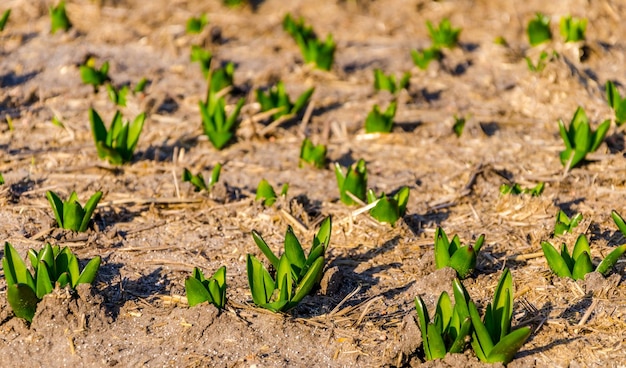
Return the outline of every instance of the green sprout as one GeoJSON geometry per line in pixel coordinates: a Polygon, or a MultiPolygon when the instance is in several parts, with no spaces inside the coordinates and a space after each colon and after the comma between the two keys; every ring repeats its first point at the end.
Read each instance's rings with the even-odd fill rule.
{"type": "Polygon", "coordinates": [[[587,153],[593,152],[597,150],[602,142],[610,126],[610,120],[606,120],[600,125],[596,131],[592,130],[585,112],[582,107],[578,107],[570,123],[569,130],[567,130],[564,123],[560,118],[558,122],[560,133],[565,145],[565,150],[561,151],[560,156],[561,163],[568,169],[574,167],[586,157],[587,153]]]}
{"type": "Polygon", "coordinates": [[[611,215],[612,218],[622,235],[626,237],[626,223],[619,213],[618,213],[614,210],[612,210],[611,215]]]}
{"type": "Polygon", "coordinates": [[[370,210],[370,214],[373,218],[382,223],[388,223],[393,227],[398,219],[404,216],[409,197],[409,188],[405,186],[400,189],[397,193],[390,197],[386,196],[384,192],[379,196],[377,196],[372,189],[368,190],[367,195],[368,204],[377,201],[374,207],[370,210]]]}
{"type": "Polygon", "coordinates": [[[219,163],[214,166],[210,179],[207,185],[201,172],[195,175],[190,172],[187,168],[184,168],[182,176],[182,182],[189,182],[193,185],[196,192],[203,190],[210,193],[212,187],[218,182],[221,171],[222,165],[219,163]]]}
{"type": "Polygon", "coordinates": [[[547,63],[552,61],[558,58],[558,54],[554,51],[550,55],[547,51],[542,51],[539,56],[536,64],[534,64],[530,57],[526,56],[525,58],[528,68],[532,72],[540,72],[544,70],[547,65],[547,63]]]}
{"type": "Polygon", "coordinates": [[[606,96],[608,104],[614,111],[616,124],[620,127],[626,120],[626,97],[622,99],[622,97],[614,83],[611,81],[607,81],[606,86],[606,96]]]}
{"type": "Polygon", "coordinates": [[[340,194],[340,198],[342,202],[348,205],[358,204],[352,197],[355,197],[363,202],[366,200],[367,176],[366,162],[361,158],[355,165],[348,167],[345,174],[339,163],[335,163],[335,174],[340,194]]]}
{"type": "Polygon", "coordinates": [[[105,126],[102,119],[94,109],[90,107],[89,116],[91,127],[99,158],[108,160],[111,164],[118,165],[131,161],[141,133],[144,125],[146,114],[142,113],[136,117],[132,123],[123,120],[121,113],[117,111],[112,120],[111,126],[108,131],[105,126]]]}
{"type": "Polygon", "coordinates": [[[61,250],[58,246],[51,246],[48,242],[40,252],[31,249],[27,254],[33,269],[33,274],[28,270],[25,263],[10,243],[5,242],[4,255],[2,262],[5,277],[7,284],[7,299],[15,315],[31,323],[35,314],[37,305],[45,295],[50,293],[58,285],[61,289],[69,285],[74,290],[78,284],[93,282],[100,265],[101,259],[98,255],[90,260],[81,273],[77,258],[67,246],[61,250]]]}
{"type": "Polygon", "coordinates": [[[145,89],[149,82],[147,78],[144,77],[138,82],[133,90],[134,93],[142,93],[146,90],[145,89]]]}
{"type": "Polygon", "coordinates": [[[585,34],[587,23],[587,19],[581,18],[572,17],[570,15],[560,18],[560,32],[564,39],[565,37],[565,42],[576,42],[585,40],[585,34]]]}
{"type": "Polygon", "coordinates": [[[550,40],[552,36],[550,29],[550,18],[542,13],[536,13],[536,17],[528,22],[527,33],[529,40],[530,46],[535,46],[550,40]]]}
{"type": "Polygon", "coordinates": [[[47,191],[46,196],[53,210],[56,221],[60,228],[67,229],[77,232],[84,232],[86,231],[94,211],[103,194],[100,190],[91,196],[83,208],[78,201],[78,196],[74,190],[66,201],[62,201],[58,195],[51,191],[47,191]]]}
{"type": "Polygon", "coordinates": [[[323,168],[325,166],[327,149],[326,145],[322,144],[314,145],[310,139],[305,138],[302,143],[300,151],[300,157],[299,166],[302,167],[303,163],[307,163],[319,169],[323,168]]]}
{"type": "Polygon", "coordinates": [[[201,32],[208,23],[208,19],[206,14],[202,14],[201,16],[197,17],[193,17],[189,18],[186,24],[186,32],[189,34],[196,34],[201,32]]]}
{"type": "Polygon", "coordinates": [[[266,111],[278,109],[278,111],[272,115],[273,119],[275,120],[283,116],[295,116],[302,110],[309,100],[315,89],[311,88],[301,94],[294,103],[291,102],[284,85],[282,81],[279,81],[276,85],[268,90],[266,95],[261,89],[256,89],[256,96],[257,100],[261,106],[261,111],[266,111]]]}
{"type": "MultiPolygon", "coordinates": [[[[590,256],[591,252],[587,237],[582,233],[577,239],[571,255],[568,251],[566,244],[562,244],[560,255],[554,246],[548,242],[542,242],[541,245],[546,259],[551,270],[559,277],[568,277],[576,280],[580,280],[584,279],[585,275],[593,271],[594,267],[590,256]]],[[[598,265],[595,271],[605,276],[611,269],[622,255],[626,252],[626,243],[611,251],[598,265]]]]}
{"type": "Polygon", "coordinates": [[[254,303],[259,306],[275,312],[288,310],[296,306],[318,284],[322,278],[325,260],[325,253],[329,245],[332,225],[330,217],[327,217],[321,224],[318,232],[314,237],[311,249],[307,258],[301,246],[290,225],[287,230],[284,242],[284,251],[280,258],[275,255],[257,231],[252,232],[253,239],[257,245],[270,262],[275,271],[274,277],[268,272],[266,268],[255,256],[248,254],[247,259],[247,274],[251,292],[254,303]]]}
{"type": "Polygon", "coordinates": [[[398,81],[393,74],[386,75],[381,69],[374,69],[374,87],[376,91],[386,90],[393,94],[400,91],[400,90],[408,88],[411,76],[410,72],[404,73],[402,77],[398,81]]]}
{"type": "Polygon", "coordinates": [[[463,132],[467,118],[462,116],[460,117],[455,114],[454,116],[454,120],[455,122],[453,126],[453,131],[457,137],[458,138],[460,138],[463,132]]]}
{"type": "Polygon", "coordinates": [[[191,45],[190,62],[198,62],[200,66],[202,72],[205,78],[206,79],[210,70],[210,66],[212,59],[212,54],[210,51],[206,50],[200,46],[196,45],[191,45]]]}
{"type": "Polygon", "coordinates": [[[0,18],[0,32],[3,31],[8,21],[11,11],[11,9],[6,9],[8,10],[5,10],[0,18]]]}
{"type": "Polygon", "coordinates": [[[289,12],[284,18],[283,23],[283,29],[293,37],[300,49],[306,63],[314,63],[317,68],[327,71],[331,69],[334,59],[334,54],[336,46],[331,33],[328,35],[326,41],[319,40],[311,26],[304,25],[304,19],[294,20],[289,12]]]}
{"type": "Polygon", "coordinates": [[[417,66],[422,70],[426,70],[428,67],[431,61],[440,60],[442,56],[440,49],[435,47],[431,47],[423,50],[422,51],[414,50],[411,51],[411,55],[414,63],[417,66]]]}
{"type": "Polygon", "coordinates": [[[79,66],[81,78],[84,84],[88,84],[93,86],[95,94],[97,92],[99,87],[111,80],[109,76],[108,77],[109,65],[108,61],[103,63],[99,70],[95,65],[95,58],[91,57],[84,64],[79,66]]]}
{"type": "Polygon", "coordinates": [[[566,233],[571,233],[574,228],[577,227],[580,222],[583,218],[582,214],[579,213],[571,218],[566,215],[562,210],[559,210],[557,214],[555,224],[554,235],[562,235],[566,233]]]}
{"type": "Polygon", "coordinates": [[[117,89],[111,84],[106,85],[107,92],[111,101],[116,105],[121,106],[126,106],[126,97],[129,91],[129,85],[124,85],[117,89]]]}
{"type": "Polygon", "coordinates": [[[226,267],[222,265],[209,279],[205,279],[203,272],[199,268],[195,267],[192,276],[186,278],[185,283],[185,287],[189,306],[191,307],[208,301],[219,309],[223,309],[226,301],[226,267]]]}
{"type": "Polygon", "coordinates": [[[456,47],[458,43],[458,39],[461,32],[461,28],[453,28],[448,18],[443,18],[440,22],[438,27],[433,26],[433,24],[429,21],[426,22],[427,27],[433,44],[433,47],[438,48],[452,48],[456,47]]]}
{"type": "Polygon", "coordinates": [[[418,296],[415,300],[415,304],[419,322],[422,338],[423,349],[427,360],[442,359],[448,353],[462,353],[466,343],[466,338],[471,332],[472,323],[470,318],[468,305],[470,298],[466,290],[459,280],[455,278],[453,281],[453,290],[455,303],[454,307],[448,294],[445,290],[439,297],[436,307],[436,311],[432,323],[429,317],[428,311],[422,298],[418,296]]]}
{"type": "Polygon", "coordinates": [[[493,303],[488,303],[484,318],[482,321],[474,303],[471,299],[468,304],[469,312],[474,328],[472,335],[472,347],[477,356],[481,361],[489,363],[500,363],[505,364],[509,363],[530,335],[531,329],[527,325],[511,331],[511,321],[513,317],[513,279],[507,267],[503,272],[493,297],[493,303]]]}
{"type": "Polygon", "coordinates": [[[366,118],[365,125],[365,129],[366,133],[388,133],[392,131],[394,119],[396,113],[397,107],[397,101],[392,101],[384,112],[381,112],[378,105],[374,105],[372,110],[369,113],[366,118]]]}
{"type": "MultiPolygon", "coordinates": [[[[268,207],[273,205],[276,201],[278,197],[272,186],[266,179],[262,179],[259,183],[257,189],[255,200],[263,200],[263,205],[268,207]]],[[[287,194],[289,186],[286,182],[282,187],[281,191],[280,196],[284,198],[287,194]]]]}
{"type": "Polygon", "coordinates": [[[484,234],[481,234],[473,245],[461,245],[458,235],[454,236],[450,243],[444,230],[440,226],[435,230],[434,243],[435,264],[437,269],[448,267],[453,268],[461,279],[468,277],[475,269],[477,260],[477,256],[484,242],[484,234]]]}
{"type": "Polygon", "coordinates": [[[218,97],[210,92],[206,102],[199,101],[199,105],[202,119],[202,124],[204,132],[215,148],[219,150],[225,147],[233,138],[238,127],[237,120],[241,109],[245,101],[243,98],[239,99],[234,109],[227,116],[226,109],[226,103],[224,97],[218,97]]]}
{"type": "Polygon", "coordinates": [[[66,13],[65,6],[65,0],[61,0],[56,7],[50,7],[49,12],[51,20],[51,33],[54,34],[59,30],[68,31],[72,26],[72,25],[66,13]]]}
{"type": "Polygon", "coordinates": [[[516,183],[512,185],[504,184],[500,185],[500,193],[504,195],[509,194],[518,195],[525,194],[529,194],[534,197],[540,196],[543,192],[545,186],[545,182],[539,182],[535,187],[531,188],[522,188],[520,185],[516,183]]]}
{"type": "Polygon", "coordinates": [[[0,172],[0,185],[6,184],[5,183],[5,181],[3,176],[0,172]]]}
{"type": "Polygon", "coordinates": [[[509,363],[531,334],[531,327],[525,326],[511,331],[511,325],[513,314],[513,303],[514,295],[511,272],[506,268],[499,281],[494,294],[493,302],[488,304],[485,312],[484,319],[481,321],[477,308],[473,301],[469,301],[468,306],[473,328],[471,345],[478,358],[483,362],[492,363],[500,362],[504,364],[509,363]]]}

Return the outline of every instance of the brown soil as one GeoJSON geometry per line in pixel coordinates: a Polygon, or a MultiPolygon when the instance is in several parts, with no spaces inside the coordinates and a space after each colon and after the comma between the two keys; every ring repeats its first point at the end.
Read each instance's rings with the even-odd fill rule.
{"type": "MultiPolygon", "coordinates": [[[[0,9],[12,8],[11,20],[0,36],[0,117],[11,117],[14,130],[0,123],[0,170],[7,182],[0,190],[0,234],[23,254],[48,242],[69,246],[84,260],[100,254],[104,260],[94,287],[82,287],[75,293],[60,290],[44,298],[31,325],[13,317],[5,297],[0,297],[0,353],[15,366],[418,366],[424,358],[412,300],[420,294],[431,308],[441,291],[451,289],[452,270],[434,270],[432,236],[437,225],[469,242],[483,232],[487,237],[475,276],[463,282],[481,308],[489,301],[502,268],[511,267],[516,288],[515,325],[532,325],[533,333],[510,366],[622,366],[626,364],[626,289],[623,284],[624,263],[620,262],[607,280],[593,274],[583,283],[553,277],[540,253],[540,242],[550,239],[555,214],[560,207],[570,214],[582,211],[585,221],[574,231],[588,234],[596,261],[624,240],[610,220],[611,208],[626,215],[626,179],[623,130],[611,129],[605,144],[582,166],[565,174],[557,156],[562,147],[556,122],[560,117],[568,122],[577,106],[583,105],[594,125],[613,116],[602,96],[605,81],[625,78],[625,6],[622,2],[474,1],[264,1],[255,8],[228,9],[218,1],[187,1],[71,0],[66,8],[75,28],[67,33],[49,34],[48,1],[4,0],[0,9]],[[246,253],[262,256],[249,235],[254,228],[277,250],[288,225],[294,225],[299,238],[310,240],[321,218],[333,216],[333,231],[323,286],[288,314],[273,314],[253,306],[244,269],[246,253]],[[145,110],[149,115],[133,163],[115,169],[97,159],[86,112],[91,105],[108,121],[116,110],[102,89],[97,95],[80,81],[78,66],[90,55],[109,63],[114,84],[135,83],[146,76],[151,82],[145,95],[132,97],[123,112],[129,118],[145,110]],[[407,184],[412,189],[407,214],[394,229],[339,203],[333,170],[298,169],[299,145],[305,135],[329,146],[329,161],[347,165],[363,157],[368,163],[370,187],[389,193],[407,184]],[[198,66],[189,62],[189,47],[199,43],[212,50],[218,62],[236,62],[234,95],[248,98],[237,142],[218,153],[202,134],[197,106],[206,88],[198,66]],[[299,119],[271,129],[266,137],[255,135],[268,123],[249,120],[258,110],[252,91],[275,83],[280,78],[293,96],[315,85],[311,118],[305,126],[299,119]],[[372,90],[374,67],[390,72],[413,71],[409,90],[402,92],[393,134],[369,137],[362,132],[363,121],[374,103],[385,105],[392,96],[372,90]],[[338,44],[334,69],[328,74],[303,65],[297,46],[280,27],[286,11],[302,17],[323,37],[331,31],[338,44]],[[91,229],[83,235],[57,230],[44,193],[51,189],[65,196],[75,189],[83,201],[96,190],[105,191],[91,229]],[[226,264],[228,307],[220,313],[211,305],[188,308],[182,300],[185,278],[195,266],[211,272],[226,264]],[[424,21],[446,18],[462,29],[460,48],[445,51],[445,59],[423,72],[413,66],[409,50],[430,45],[424,21]],[[196,192],[179,178],[184,167],[207,174],[216,162],[224,163],[221,187],[210,196],[196,192]],[[555,42],[529,49],[524,27],[538,10],[552,17],[555,42]],[[555,24],[568,13],[590,19],[585,45],[563,43],[555,24]],[[291,184],[288,198],[267,209],[254,202],[254,190],[262,177],[276,185],[291,184]],[[511,180],[528,187],[545,180],[547,188],[541,198],[500,196],[498,186],[511,180]],[[542,49],[558,51],[560,57],[539,73],[530,73],[522,56],[536,58],[542,49]],[[184,33],[187,18],[206,12],[211,23],[203,33],[191,36],[184,33]],[[470,116],[461,140],[451,132],[454,114],[470,116]],[[504,36],[509,46],[494,45],[495,36],[504,36]],[[65,129],[51,124],[54,115],[63,121],[65,129]],[[513,261],[519,255],[532,255],[524,261],[513,261]]],[[[480,364],[469,348],[464,355],[452,356],[429,366],[468,366],[480,364]]],[[[576,234],[551,241],[572,243],[576,234]]],[[[0,278],[0,293],[6,293],[4,278],[0,278]]]]}

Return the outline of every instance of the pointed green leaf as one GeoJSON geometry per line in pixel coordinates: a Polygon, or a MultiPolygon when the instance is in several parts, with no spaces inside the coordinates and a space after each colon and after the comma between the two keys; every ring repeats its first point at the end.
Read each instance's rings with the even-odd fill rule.
{"type": "Polygon", "coordinates": [[[73,201],[71,202],[65,202],[63,207],[64,211],[63,215],[64,223],[64,228],[69,230],[78,231],[80,227],[82,220],[84,216],[84,211],[82,207],[78,202],[73,201]]]}
{"type": "Polygon", "coordinates": [[[40,261],[37,269],[36,282],[36,295],[38,299],[42,299],[44,295],[48,294],[53,290],[53,286],[49,275],[48,268],[44,262],[45,261],[40,261]]]}
{"type": "Polygon", "coordinates": [[[303,268],[306,262],[305,254],[300,243],[295,235],[291,226],[288,226],[285,236],[284,245],[285,250],[285,254],[291,265],[296,267],[296,274],[298,274],[299,270],[303,268]]]}
{"type": "Polygon", "coordinates": [[[471,318],[470,318],[469,314],[461,321],[461,326],[457,335],[449,349],[449,353],[453,354],[462,352],[464,347],[465,347],[465,343],[466,337],[470,334],[472,326],[471,318]]]}
{"type": "Polygon", "coordinates": [[[587,238],[584,234],[580,234],[577,239],[572,253],[572,258],[575,262],[582,254],[583,253],[587,253],[588,255],[592,252],[591,251],[587,238]]]}
{"type": "Polygon", "coordinates": [[[458,249],[450,258],[448,265],[457,271],[459,278],[464,279],[471,274],[474,269],[476,265],[476,261],[477,257],[472,246],[466,245],[458,249]]]}
{"type": "Polygon", "coordinates": [[[452,318],[453,311],[453,307],[448,293],[444,291],[441,293],[436,305],[435,319],[435,323],[439,331],[445,331],[448,327],[452,318]]]}
{"type": "Polygon", "coordinates": [[[323,272],[324,263],[325,261],[323,257],[319,257],[313,263],[309,269],[307,273],[300,281],[296,287],[294,295],[291,299],[292,303],[299,303],[305,296],[309,294],[312,289],[316,286],[320,277],[323,272]]]}
{"type": "Polygon", "coordinates": [[[96,256],[87,263],[82,272],[75,282],[73,277],[71,282],[74,282],[73,288],[74,287],[79,284],[91,284],[95,279],[97,272],[99,269],[101,261],[101,256],[96,256]]]}
{"type": "Polygon", "coordinates": [[[562,277],[572,277],[571,271],[566,263],[561,256],[557,251],[550,243],[546,242],[542,242],[541,244],[544,255],[547,261],[550,268],[557,276],[562,277]]]}
{"type": "Polygon", "coordinates": [[[427,358],[430,359],[431,354],[430,352],[429,341],[427,332],[430,321],[429,314],[424,302],[420,296],[415,298],[415,306],[418,316],[419,328],[420,328],[423,344],[423,349],[427,358]]]}
{"type": "Polygon", "coordinates": [[[211,296],[208,291],[202,283],[202,282],[193,277],[187,277],[185,281],[185,286],[188,303],[190,307],[203,303],[203,302],[211,300],[211,296]]]}
{"type": "Polygon", "coordinates": [[[329,216],[323,220],[317,233],[314,238],[313,243],[313,247],[311,251],[320,244],[324,244],[324,250],[329,246],[332,229],[332,224],[331,217],[329,216]]]}
{"type": "Polygon", "coordinates": [[[9,242],[5,242],[4,255],[2,262],[6,281],[7,281],[7,285],[24,284],[35,290],[35,282],[30,272],[27,268],[26,265],[13,246],[9,242]]]}
{"type": "Polygon", "coordinates": [[[576,259],[572,273],[572,278],[575,280],[583,280],[586,274],[593,271],[594,269],[589,253],[584,252],[576,259]]]}
{"type": "Polygon", "coordinates": [[[492,350],[494,345],[489,333],[487,329],[481,320],[476,307],[472,300],[468,305],[469,312],[474,330],[472,341],[472,345],[477,356],[477,357],[485,362],[487,357],[492,350]]]}
{"type": "Polygon", "coordinates": [[[626,237],[626,223],[624,220],[617,211],[613,210],[612,209],[611,216],[612,218],[622,235],[626,237]]]}
{"type": "Polygon", "coordinates": [[[435,242],[434,246],[435,260],[436,268],[440,269],[444,267],[447,267],[450,261],[449,246],[449,242],[444,230],[440,227],[438,227],[435,232],[435,242]]]}
{"type": "Polygon", "coordinates": [[[306,104],[314,92],[316,88],[310,88],[301,94],[295,102],[292,107],[290,113],[294,114],[298,114],[300,111],[306,104]]]}
{"type": "Polygon", "coordinates": [[[610,120],[605,120],[592,135],[592,141],[589,150],[589,152],[595,152],[599,147],[604,140],[605,137],[610,127],[610,120]]]}
{"type": "Polygon", "coordinates": [[[94,194],[93,194],[85,205],[83,218],[80,226],[78,230],[79,232],[83,232],[87,230],[88,225],[92,215],[95,210],[98,203],[103,195],[102,191],[98,191],[94,194]]]}
{"type": "Polygon", "coordinates": [[[51,191],[47,191],[46,196],[51,206],[56,220],[59,227],[64,228],[63,215],[64,206],[62,201],[57,194],[51,191]]]}
{"type": "Polygon", "coordinates": [[[263,239],[259,233],[253,230],[252,233],[253,238],[255,242],[259,248],[268,259],[274,268],[277,269],[279,264],[279,260],[277,256],[273,253],[267,244],[263,239]]]}
{"type": "Polygon", "coordinates": [[[23,284],[15,284],[7,286],[7,299],[16,317],[22,318],[31,323],[35,314],[37,305],[39,301],[35,292],[30,286],[23,284]]]}
{"type": "Polygon", "coordinates": [[[513,360],[513,358],[517,352],[523,345],[530,335],[531,331],[530,327],[526,326],[513,331],[500,340],[487,355],[486,362],[493,363],[499,362],[506,364],[513,360]]]}
{"type": "Polygon", "coordinates": [[[427,334],[428,342],[430,350],[430,360],[441,359],[445,357],[446,353],[446,348],[443,339],[441,335],[441,331],[438,326],[434,324],[430,324],[427,328],[427,334]]]}
{"type": "Polygon", "coordinates": [[[612,251],[605,257],[597,267],[596,271],[606,276],[612,267],[616,264],[618,260],[626,251],[626,244],[623,244],[612,251]]]}

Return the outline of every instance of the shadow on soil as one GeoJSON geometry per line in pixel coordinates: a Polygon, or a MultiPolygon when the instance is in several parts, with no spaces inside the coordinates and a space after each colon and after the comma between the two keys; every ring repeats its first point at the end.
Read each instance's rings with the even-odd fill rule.
{"type": "Polygon", "coordinates": [[[156,295],[165,293],[170,282],[162,275],[162,268],[160,267],[146,275],[142,275],[138,278],[130,281],[127,277],[120,280],[120,269],[124,266],[119,263],[108,263],[103,259],[103,264],[98,273],[97,279],[107,284],[105,288],[100,291],[105,298],[104,306],[107,313],[115,320],[126,302],[142,298],[142,299],[149,298],[156,295]]]}

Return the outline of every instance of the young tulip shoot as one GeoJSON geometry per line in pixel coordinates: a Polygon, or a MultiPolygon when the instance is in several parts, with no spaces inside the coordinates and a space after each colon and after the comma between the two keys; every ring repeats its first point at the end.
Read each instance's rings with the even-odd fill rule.
{"type": "Polygon", "coordinates": [[[189,34],[197,34],[201,32],[208,23],[208,18],[206,14],[203,14],[198,17],[193,17],[189,18],[186,24],[186,32],[189,34]]]}
{"type": "Polygon", "coordinates": [[[458,39],[461,32],[461,28],[453,28],[448,18],[443,18],[439,24],[437,28],[429,21],[426,22],[430,37],[432,41],[433,47],[438,48],[452,48],[456,47],[458,43],[458,39]]]}
{"type": "Polygon", "coordinates": [[[560,18],[560,32],[566,42],[576,42],[585,40],[585,34],[587,23],[587,19],[582,18],[572,17],[570,15],[560,18]]]}
{"type": "Polygon", "coordinates": [[[1,33],[4,29],[8,21],[11,11],[11,9],[8,9],[3,12],[2,16],[0,16],[0,31],[1,33]]]}
{"type": "Polygon", "coordinates": [[[202,117],[202,124],[205,134],[216,149],[220,150],[226,146],[234,137],[238,126],[237,122],[239,114],[245,101],[242,97],[228,116],[226,112],[226,103],[224,97],[218,97],[214,94],[210,93],[206,102],[199,101],[200,112],[202,117]]]}
{"type": "Polygon", "coordinates": [[[527,33],[529,40],[530,46],[535,46],[544,42],[551,40],[552,36],[550,29],[550,18],[541,13],[536,13],[536,17],[529,22],[527,29],[527,33]]]}
{"type": "Polygon", "coordinates": [[[56,7],[50,7],[49,11],[51,22],[51,28],[50,33],[54,34],[59,30],[66,31],[70,29],[72,25],[66,13],[65,6],[65,0],[61,0],[56,7]]]}
{"type": "Polygon", "coordinates": [[[617,211],[613,210],[611,213],[611,216],[614,222],[618,228],[622,235],[626,237],[626,223],[625,221],[617,211]]]}
{"type": "Polygon", "coordinates": [[[384,192],[378,198],[372,189],[368,190],[367,195],[368,204],[377,201],[376,205],[370,210],[370,214],[373,218],[382,223],[387,223],[394,226],[398,219],[404,216],[409,197],[409,188],[405,186],[400,189],[397,193],[390,197],[386,196],[384,192]]]}
{"type": "Polygon", "coordinates": [[[289,12],[284,18],[283,23],[283,29],[294,38],[301,51],[303,57],[306,63],[312,63],[318,68],[322,70],[330,70],[333,64],[336,45],[331,34],[328,35],[326,41],[319,40],[311,26],[304,25],[304,19],[294,20],[289,12]]]}
{"type": "Polygon", "coordinates": [[[466,121],[466,117],[454,115],[454,120],[455,122],[453,126],[453,131],[457,137],[458,138],[460,138],[463,132],[465,125],[466,121]]]}
{"type": "Polygon", "coordinates": [[[113,118],[111,125],[108,132],[102,119],[94,109],[90,107],[89,116],[91,127],[99,158],[108,160],[111,164],[120,165],[131,161],[141,133],[144,125],[146,114],[142,113],[137,116],[132,123],[123,120],[121,113],[117,111],[113,118]]]}
{"type": "Polygon", "coordinates": [[[560,254],[554,246],[548,242],[542,242],[541,245],[546,259],[550,268],[557,276],[573,278],[575,280],[583,280],[586,274],[594,270],[606,276],[611,269],[626,250],[626,244],[616,248],[596,267],[594,268],[591,258],[591,251],[587,237],[583,233],[578,237],[571,255],[563,242],[561,249],[560,254]]]}
{"type": "MultiPolygon", "coordinates": [[[[268,207],[273,205],[276,201],[278,197],[272,186],[266,179],[263,179],[259,182],[255,199],[257,201],[262,200],[264,206],[268,207]]],[[[281,189],[280,197],[286,197],[288,190],[289,186],[286,182],[281,189]]]]}
{"type": "Polygon", "coordinates": [[[335,174],[340,194],[340,198],[342,202],[348,205],[357,204],[351,196],[346,193],[350,193],[354,196],[362,201],[366,201],[367,175],[366,162],[361,158],[355,165],[348,167],[347,172],[344,172],[339,163],[335,163],[335,174]]]}
{"type": "Polygon", "coordinates": [[[367,116],[365,123],[365,129],[366,133],[390,133],[393,127],[393,121],[396,113],[397,107],[397,102],[393,100],[389,105],[385,111],[381,112],[378,105],[374,105],[372,110],[367,116]]]}
{"type": "Polygon", "coordinates": [[[280,258],[275,255],[257,231],[252,232],[253,240],[268,259],[276,271],[273,277],[266,268],[255,256],[248,254],[247,259],[247,274],[253,300],[256,305],[270,310],[274,312],[285,311],[294,307],[318,284],[322,277],[325,260],[324,255],[329,244],[332,226],[330,216],[321,223],[318,233],[314,236],[313,245],[307,257],[304,252],[300,243],[294,233],[292,228],[288,227],[284,242],[284,252],[280,258]]]}
{"type": "Polygon", "coordinates": [[[579,213],[571,218],[566,215],[562,210],[559,210],[556,217],[555,227],[554,231],[554,235],[562,235],[566,233],[566,232],[571,233],[574,228],[577,227],[580,222],[583,218],[582,214],[579,213]]]}
{"type": "Polygon", "coordinates": [[[539,182],[535,187],[531,188],[522,188],[517,182],[511,185],[507,184],[502,184],[500,187],[500,194],[505,195],[509,194],[516,195],[529,194],[534,197],[540,196],[543,192],[545,186],[545,182],[539,182]]]}
{"type": "Polygon", "coordinates": [[[211,177],[207,185],[201,172],[195,175],[190,172],[187,168],[184,168],[182,176],[182,182],[189,182],[193,185],[196,192],[203,190],[210,193],[211,188],[218,182],[221,171],[222,165],[219,163],[215,165],[212,171],[211,177]]]}
{"type": "Polygon", "coordinates": [[[203,273],[199,268],[195,267],[192,276],[186,278],[185,285],[188,303],[190,307],[206,302],[208,302],[220,309],[224,308],[226,300],[226,267],[222,266],[208,279],[205,278],[203,273]]]}
{"type": "Polygon", "coordinates": [[[626,120],[626,98],[623,98],[615,85],[611,80],[606,83],[606,96],[608,104],[614,111],[616,124],[620,127],[626,120]]]}
{"type": "Polygon", "coordinates": [[[470,244],[462,246],[458,235],[455,235],[450,242],[445,232],[441,227],[437,227],[435,234],[435,245],[434,249],[435,257],[435,264],[437,269],[448,267],[455,269],[459,277],[463,279],[469,276],[475,269],[477,260],[477,256],[484,242],[484,235],[480,235],[472,247],[470,244]]]}
{"type": "Polygon", "coordinates": [[[585,158],[588,152],[595,152],[603,141],[606,134],[610,126],[610,120],[606,120],[600,125],[596,131],[592,130],[585,112],[582,107],[578,107],[570,123],[569,129],[566,128],[563,121],[559,118],[559,127],[560,133],[565,145],[565,150],[561,151],[560,156],[561,163],[567,168],[573,168],[585,158]]]}
{"type": "Polygon", "coordinates": [[[257,100],[261,106],[261,111],[268,111],[276,109],[280,109],[271,116],[275,120],[283,116],[295,116],[299,114],[306,105],[314,91],[314,88],[310,88],[301,94],[293,104],[285,90],[285,86],[281,80],[275,86],[271,88],[265,93],[260,89],[256,89],[256,96],[257,100]]]}
{"type": "Polygon", "coordinates": [[[86,231],[93,213],[97,205],[103,194],[100,190],[93,195],[92,195],[83,208],[78,201],[78,197],[76,192],[72,192],[67,201],[62,201],[58,195],[51,191],[47,191],[46,196],[53,210],[56,221],[60,228],[67,229],[77,232],[82,232],[86,231]]]}
{"type": "Polygon", "coordinates": [[[409,72],[404,73],[402,77],[396,81],[396,77],[392,74],[387,75],[380,69],[374,69],[374,87],[376,91],[386,90],[393,94],[395,94],[401,90],[408,88],[411,75],[409,72]]]}
{"type": "Polygon", "coordinates": [[[56,285],[62,288],[68,286],[74,289],[79,283],[93,283],[102,259],[98,256],[89,261],[81,273],[77,258],[67,246],[61,249],[57,246],[46,244],[44,248],[38,252],[31,249],[27,254],[34,272],[31,274],[25,263],[10,243],[5,242],[4,253],[2,263],[7,285],[7,299],[16,316],[32,322],[37,305],[45,295],[51,292],[56,285]]]}
{"type": "Polygon", "coordinates": [[[422,337],[423,348],[426,360],[443,359],[447,353],[462,353],[466,343],[466,338],[471,332],[471,319],[469,313],[468,304],[470,300],[469,295],[464,287],[458,279],[453,279],[453,288],[455,304],[453,306],[448,293],[444,291],[440,296],[437,303],[434,318],[431,320],[424,302],[419,295],[415,300],[415,304],[422,337]]]}
{"type": "Polygon", "coordinates": [[[476,355],[482,362],[493,363],[499,362],[505,364],[509,363],[531,334],[531,328],[527,326],[510,331],[513,313],[513,298],[514,294],[511,275],[509,270],[505,269],[496,288],[494,295],[493,302],[488,304],[482,321],[473,300],[468,302],[469,312],[473,327],[471,344],[476,355]]]}
{"type": "Polygon", "coordinates": [[[299,166],[302,167],[304,162],[317,168],[320,169],[324,167],[326,163],[326,157],[327,149],[326,145],[322,144],[314,145],[310,139],[305,138],[302,143],[300,151],[300,157],[299,166]]]}
{"type": "Polygon", "coordinates": [[[82,80],[84,84],[92,85],[95,94],[98,92],[99,87],[110,81],[110,78],[108,74],[109,69],[109,65],[108,61],[103,63],[99,69],[95,65],[95,58],[89,57],[85,63],[79,66],[80,75],[82,80]]]}
{"type": "Polygon", "coordinates": [[[411,53],[412,58],[415,65],[422,70],[426,70],[428,67],[431,61],[440,60],[442,56],[440,49],[435,47],[431,47],[420,51],[416,50],[412,50],[411,53]]]}

